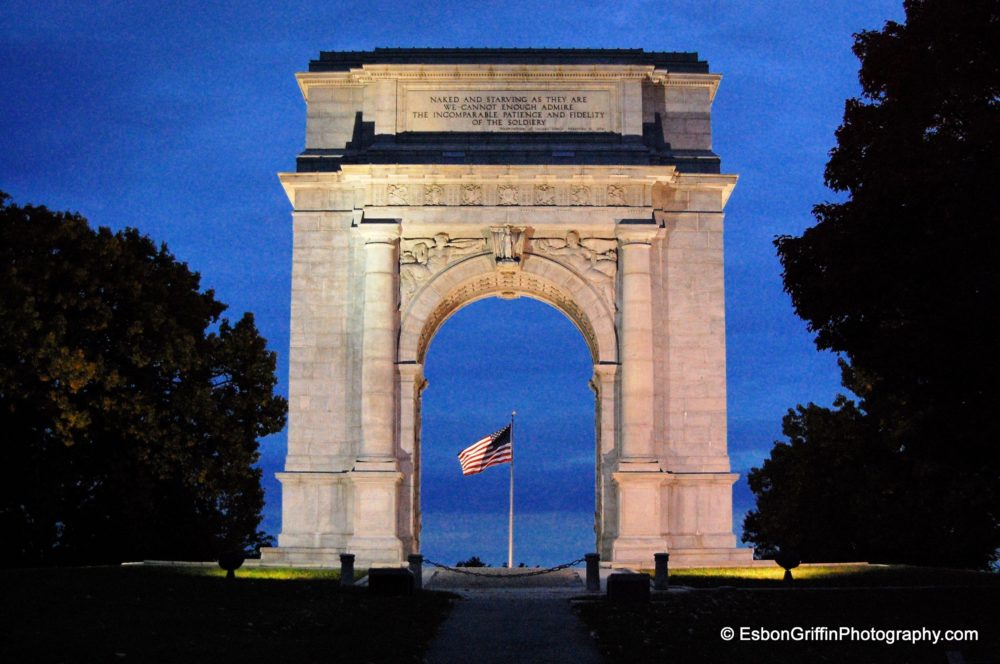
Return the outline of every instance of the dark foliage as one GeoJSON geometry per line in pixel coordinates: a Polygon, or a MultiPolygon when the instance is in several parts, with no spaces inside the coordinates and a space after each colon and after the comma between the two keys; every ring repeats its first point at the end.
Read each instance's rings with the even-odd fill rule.
{"type": "Polygon", "coordinates": [[[248,313],[235,324],[219,317],[226,307],[199,286],[199,276],[136,230],[91,229],[81,216],[31,206],[19,207],[0,194],[0,429],[3,433],[4,478],[0,485],[0,530],[5,536],[0,565],[110,562],[141,558],[210,559],[226,548],[252,548],[265,541],[259,527],[263,503],[257,439],[284,427],[286,401],[273,394],[275,362],[248,313]]]}
{"type": "Polygon", "coordinates": [[[971,584],[967,587],[911,588],[849,587],[755,591],[718,588],[663,594],[646,605],[595,601],[575,603],[574,608],[595,637],[600,652],[608,664],[687,664],[859,663],[936,664],[948,661],[948,650],[961,654],[966,662],[990,661],[1000,645],[1000,623],[997,612],[989,609],[1000,600],[997,587],[971,584]],[[759,632],[756,638],[749,632],[741,639],[740,630],[804,630],[814,626],[836,626],[858,630],[937,630],[978,629],[978,640],[931,642],[931,638],[913,643],[901,638],[892,644],[866,639],[785,638],[782,642],[759,632]],[[735,629],[734,639],[728,641],[719,636],[724,628],[735,629]]]}
{"type": "Polygon", "coordinates": [[[796,310],[816,335],[817,346],[845,356],[844,385],[860,397],[857,407],[841,400],[832,411],[810,406],[786,417],[787,444],[779,444],[765,466],[751,473],[751,485],[759,498],[758,510],[747,517],[748,540],[769,547],[798,536],[805,559],[849,557],[982,567],[993,559],[1000,540],[1000,434],[995,409],[1000,397],[996,375],[1000,338],[1000,221],[996,189],[1000,174],[1000,4],[994,0],[912,0],[904,3],[907,21],[857,35],[854,50],[861,62],[862,99],[849,99],[825,175],[828,187],[847,194],[846,201],[815,206],[817,224],[798,237],[783,236],[775,240],[784,269],[784,283],[796,310]]]}
{"type": "Polygon", "coordinates": [[[134,566],[31,570],[0,570],[0,613],[6,638],[0,640],[0,661],[11,663],[52,664],[108,662],[246,664],[353,662],[396,664],[422,661],[423,653],[456,596],[427,590],[404,597],[373,597],[362,588],[344,588],[331,579],[258,579],[239,576],[234,580],[205,577],[191,570],[134,566]]]}

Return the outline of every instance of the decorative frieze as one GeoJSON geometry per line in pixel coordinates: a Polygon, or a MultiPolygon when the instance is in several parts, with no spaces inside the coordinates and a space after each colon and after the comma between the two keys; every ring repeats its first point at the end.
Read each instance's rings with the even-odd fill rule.
{"type": "Polygon", "coordinates": [[[549,184],[540,184],[534,186],[534,204],[541,206],[551,206],[556,204],[556,188],[549,184]]]}
{"type": "Polygon", "coordinates": [[[482,205],[482,186],[478,184],[466,184],[462,186],[461,205],[466,206],[475,206],[482,205]]]}
{"type": "Polygon", "coordinates": [[[424,205],[431,206],[439,206],[445,204],[444,195],[444,190],[442,186],[437,184],[434,184],[425,186],[424,191],[424,205]]]}
{"type": "Polygon", "coordinates": [[[610,184],[607,188],[607,206],[625,206],[628,204],[626,198],[626,190],[624,185],[610,184]]]}
{"type": "Polygon", "coordinates": [[[506,184],[498,186],[497,190],[497,205],[502,206],[514,206],[519,204],[518,196],[519,192],[517,186],[512,184],[506,184]]]}
{"type": "Polygon", "coordinates": [[[408,205],[407,196],[407,186],[400,184],[390,184],[387,188],[387,204],[391,206],[404,206],[408,205]]]}
{"type": "Polygon", "coordinates": [[[496,184],[433,182],[425,184],[413,183],[395,183],[376,185],[371,190],[371,204],[391,206],[423,206],[440,207],[456,205],[465,206],[480,206],[484,205],[553,207],[560,206],[585,207],[638,207],[651,205],[651,185],[557,182],[544,182],[533,184],[520,184],[516,182],[503,182],[496,184]]]}
{"type": "Polygon", "coordinates": [[[571,185],[570,190],[570,205],[577,206],[587,206],[591,204],[590,189],[587,185],[571,185]]]}

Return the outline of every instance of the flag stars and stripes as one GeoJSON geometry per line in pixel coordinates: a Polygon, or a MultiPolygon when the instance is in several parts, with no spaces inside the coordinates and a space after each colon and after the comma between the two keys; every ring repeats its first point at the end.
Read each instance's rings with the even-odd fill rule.
{"type": "Polygon", "coordinates": [[[461,452],[458,456],[462,469],[463,475],[469,475],[479,473],[491,466],[506,463],[512,462],[511,425],[508,425],[494,433],[478,440],[461,452]]]}

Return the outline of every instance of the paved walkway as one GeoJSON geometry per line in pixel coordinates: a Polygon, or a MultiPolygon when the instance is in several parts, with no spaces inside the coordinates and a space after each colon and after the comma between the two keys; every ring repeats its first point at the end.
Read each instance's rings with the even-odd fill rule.
{"type": "MultiPolygon", "coordinates": [[[[571,610],[569,599],[585,593],[583,582],[574,569],[556,573],[542,576],[508,579],[471,577],[451,572],[438,571],[424,583],[427,588],[449,590],[462,596],[430,645],[425,660],[431,664],[563,663],[596,664],[602,661],[593,640],[571,610]]],[[[495,576],[506,576],[503,570],[496,570],[495,576]]]]}

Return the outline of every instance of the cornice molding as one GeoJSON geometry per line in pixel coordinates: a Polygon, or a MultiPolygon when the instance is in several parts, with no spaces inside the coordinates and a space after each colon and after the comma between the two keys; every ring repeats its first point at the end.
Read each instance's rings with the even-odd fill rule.
{"type": "Polygon", "coordinates": [[[514,83],[536,82],[645,81],[669,87],[704,87],[710,90],[710,99],[714,99],[721,78],[720,74],[676,73],[650,66],[625,65],[422,65],[367,65],[345,72],[298,72],[295,77],[305,100],[309,101],[309,90],[314,87],[360,87],[376,81],[468,82],[509,82],[514,83]]]}

